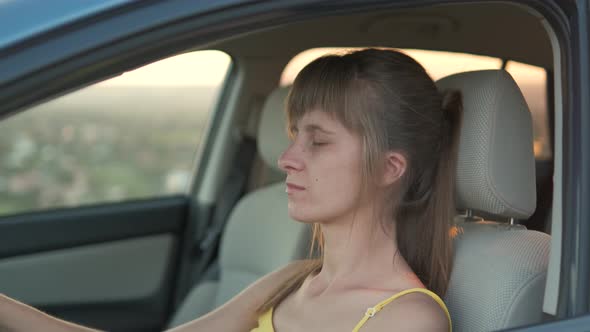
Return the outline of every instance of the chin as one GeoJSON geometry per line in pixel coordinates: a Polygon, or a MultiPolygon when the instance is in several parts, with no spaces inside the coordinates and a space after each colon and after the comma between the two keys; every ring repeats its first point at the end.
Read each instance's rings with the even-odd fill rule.
{"type": "Polygon", "coordinates": [[[318,219],[314,217],[313,213],[309,213],[311,209],[307,208],[299,207],[295,206],[295,204],[289,203],[288,208],[288,214],[290,218],[294,220],[299,222],[311,224],[315,222],[318,219]]]}
{"type": "Polygon", "coordinates": [[[310,224],[314,223],[316,219],[310,217],[300,213],[292,213],[290,210],[289,215],[289,217],[294,220],[303,223],[310,224]]]}

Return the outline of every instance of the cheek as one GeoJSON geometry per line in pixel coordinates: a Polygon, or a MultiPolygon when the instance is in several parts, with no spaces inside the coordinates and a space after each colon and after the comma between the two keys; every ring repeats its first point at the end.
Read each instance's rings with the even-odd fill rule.
{"type": "MultiPolygon", "coordinates": [[[[299,207],[306,206],[306,210],[302,209],[297,212],[309,214],[308,218],[313,218],[330,219],[349,212],[356,207],[359,197],[361,182],[361,174],[358,160],[349,158],[350,153],[338,158],[335,157],[315,169],[310,169],[310,177],[311,183],[308,200],[304,202],[300,202],[299,207]]],[[[297,205],[293,203],[293,208],[297,205]]]]}
{"type": "Polygon", "coordinates": [[[289,200],[288,211],[290,217],[296,220],[309,223],[314,222],[328,222],[336,219],[342,216],[350,214],[356,206],[357,199],[355,193],[349,188],[342,187],[327,191],[319,190],[312,192],[307,197],[289,200]]]}
{"type": "Polygon", "coordinates": [[[338,146],[334,146],[324,150],[319,150],[315,153],[310,153],[307,157],[304,170],[300,178],[308,189],[305,193],[289,197],[289,214],[293,219],[304,222],[320,222],[337,219],[339,217],[350,213],[357,208],[361,184],[361,168],[360,147],[349,141],[338,146]]]}

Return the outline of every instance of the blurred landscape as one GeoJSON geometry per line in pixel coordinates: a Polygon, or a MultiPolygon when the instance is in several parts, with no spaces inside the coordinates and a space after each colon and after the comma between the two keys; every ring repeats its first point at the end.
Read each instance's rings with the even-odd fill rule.
{"type": "Polygon", "coordinates": [[[193,171],[200,141],[208,120],[210,111],[217,96],[217,87],[197,86],[188,87],[178,86],[151,87],[147,86],[107,86],[95,85],[41,105],[0,122],[0,214],[12,214],[20,211],[106,202],[187,192],[193,171]]]}

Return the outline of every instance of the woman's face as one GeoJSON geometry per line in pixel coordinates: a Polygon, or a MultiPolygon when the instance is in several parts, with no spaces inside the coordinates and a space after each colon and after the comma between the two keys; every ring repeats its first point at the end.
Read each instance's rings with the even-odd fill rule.
{"type": "Polygon", "coordinates": [[[340,217],[351,215],[357,207],[361,185],[361,156],[362,150],[360,138],[348,130],[336,119],[324,112],[318,111],[311,111],[302,117],[293,129],[294,139],[278,160],[279,167],[287,173],[286,182],[286,191],[288,195],[288,209],[290,217],[296,220],[304,222],[316,222],[325,223],[340,217]]]}

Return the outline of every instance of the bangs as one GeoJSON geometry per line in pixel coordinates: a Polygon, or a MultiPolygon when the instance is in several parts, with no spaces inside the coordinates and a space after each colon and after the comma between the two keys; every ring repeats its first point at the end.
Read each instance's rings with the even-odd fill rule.
{"type": "Polygon", "coordinates": [[[324,112],[337,119],[348,129],[356,133],[360,131],[358,116],[362,93],[358,86],[356,65],[345,56],[331,55],[319,58],[308,65],[297,75],[288,97],[286,106],[287,120],[287,128],[289,135],[293,137],[293,130],[300,119],[306,114],[312,111],[319,111],[324,112]]]}

